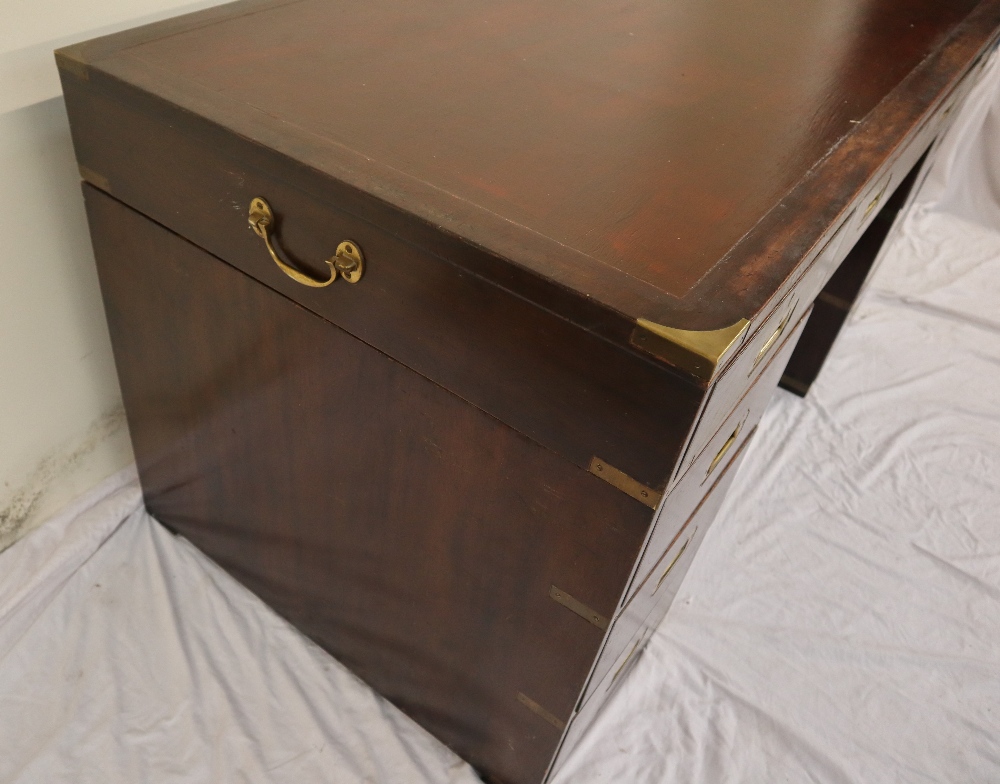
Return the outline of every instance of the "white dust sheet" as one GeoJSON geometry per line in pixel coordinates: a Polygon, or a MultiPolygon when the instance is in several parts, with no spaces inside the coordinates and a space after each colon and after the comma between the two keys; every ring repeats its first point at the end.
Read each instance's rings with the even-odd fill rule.
{"type": "MultiPolygon", "coordinates": [[[[805,401],[779,390],[752,444],[728,501],[706,539],[668,617],[640,660],[558,775],[559,784],[609,782],[949,782],[1000,782],[1000,101],[997,63],[964,110],[922,195],[837,344],[819,380],[805,401]]],[[[139,782],[258,782],[402,784],[478,782],[470,768],[299,634],[184,540],[174,537],[143,512],[133,472],[116,476],[0,555],[0,782],[135,784],[139,782]]]]}

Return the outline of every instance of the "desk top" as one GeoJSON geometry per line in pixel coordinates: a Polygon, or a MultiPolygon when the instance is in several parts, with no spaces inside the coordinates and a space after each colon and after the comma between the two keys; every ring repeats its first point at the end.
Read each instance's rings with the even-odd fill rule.
{"type": "Polygon", "coordinates": [[[964,73],[1000,23],[1000,2],[990,0],[786,0],[746,3],[700,0],[445,0],[416,4],[379,0],[249,1],[155,24],[79,47],[74,57],[316,169],[616,314],[691,329],[717,329],[754,314],[902,141],[964,73]]]}

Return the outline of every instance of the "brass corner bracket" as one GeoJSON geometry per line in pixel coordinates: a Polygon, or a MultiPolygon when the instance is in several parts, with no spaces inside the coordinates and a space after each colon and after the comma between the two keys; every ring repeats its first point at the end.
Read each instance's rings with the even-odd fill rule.
{"type": "Polygon", "coordinates": [[[741,319],[731,326],[719,330],[701,331],[690,331],[668,327],[639,318],[631,336],[631,344],[693,375],[703,381],[711,381],[724,362],[741,343],[750,326],[748,319],[741,319]]]}

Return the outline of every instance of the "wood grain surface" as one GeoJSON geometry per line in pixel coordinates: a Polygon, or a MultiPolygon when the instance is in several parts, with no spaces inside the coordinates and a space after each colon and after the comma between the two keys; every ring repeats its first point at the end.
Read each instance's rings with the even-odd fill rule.
{"type": "Polygon", "coordinates": [[[119,376],[147,506],[153,515],[191,541],[365,680],[495,781],[538,783],[559,741],[561,732],[517,701],[522,692],[563,722],[568,720],[604,636],[602,631],[548,596],[553,584],[605,616],[612,615],[652,517],[652,510],[530,440],[88,185],[87,206],[119,376]]]}
{"type": "Polygon", "coordinates": [[[835,272],[825,284],[816,301],[814,310],[799,342],[786,367],[781,383],[783,388],[804,397],[817,378],[851,310],[863,292],[866,283],[870,280],[874,265],[893,226],[910,197],[917,179],[927,171],[924,165],[927,158],[926,153],[905,176],[882,207],[878,214],[847,254],[835,272]]]}
{"type": "MultiPolygon", "coordinates": [[[[242,3],[63,52],[78,70],[100,72],[209,119],[369,196],[368,211],[391,205],[520,268],[628,317],[691,328],[718,328],[755,315],[768,296],[960,79],[1000,25],[1000,0],[797,0],[736,4],[715,0],[601,2],[445,0],[410,7],[382,0],[335,3],[303,0],[292,3],[242,3]]],[[[486,274],[504,274],[487,258],[476,263],[486,274]]]]}
{"type": "Polygon", "coordinates": [[[160,107],[141,102],[126,104],[108,97],[91,82],[67,79],[65,85],[77,156],[86,170],[101,173],[105,191],[276,290],[584,468],[596,454],[649,487],[664,488],[706,392],[669,369],[570,322],[436,254],[401,240],[387,227],[356,218],[330,192],[314,196],[297,187],[296,170],[273,161],[264,170],[232,153],[233,140],[191,133],[188,127],[178,127],[160,107]],[[283,255],[317,277],[339,241],[350,238],[364,250],[368,263],[364,279],[354,287],[339,281],[329,288],[311,289],[294,282],[276,267],[261,240],[247,226],[247,205],[257,195],[267,196],[277,215],[276,241],[283,255]]]}
{"type": "Polygon", "coordinates": [[[146,501],[153,514],[191,541],[495,783],[538,784],[571,720],[607,629],[698,507],[706,527],[722,494],[708,494],[713,457],[741,451],[753,427],[790,353],[785,381],[805,388],[816,375],[911,183],[903,179],[946,124],[1000,30],[1000,0],[573,0],[434,0],[418,5],[382,0],[244,0],[58,51],[113,346],[146,501]],[[639,318],[681,329],[718,329],[748,318],[744,341],[707,381],[630,341],[639,318]],[[291,263],[317,274],[342,239],[364,248],[368,266],[361,284],[306,289],[280,273],[247,223],[247,206],[258,195],[273,202],[275,240],[291,263]],[[587,470],[595,457],[666,497],[658,535],[651,509],[587,470]]]}

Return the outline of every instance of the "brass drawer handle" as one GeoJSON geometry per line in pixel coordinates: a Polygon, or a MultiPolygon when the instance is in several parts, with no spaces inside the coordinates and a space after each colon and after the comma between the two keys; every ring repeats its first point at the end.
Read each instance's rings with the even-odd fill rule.
{"type": "Polygon", "coordinates": [[[739,423],[736,428],[713,459],[706,473],[706,479],[715,469],[719,465],[736,441],[745,421],[745,419],[739,423]]]}
{"type": "Polygon", "coordinates": [[[326,280],[318,280],[293,268],[282,261],[272,243],[270,233],[274,223],[273,212],[264,198],[258,197],[251,200],[248,219],[250,226],[257,235],[263,239],[270,255],[276,264],[286,275],[302,285],[313,287],[325,287],[334,282],[339,274],[349,283],[358,283],[364,272],[364,259],[361,250],[355,242],[347,240],[340,243],[334,256],[326,260],[330,270],[330,277],[326,280]]]}
{"type": "Polygon", "coordinates": [[[790,319],[798,304],[798,299],[797,297],[774,332],[765,343],[760,350],[750,370],[751,375],[753,372],[769,352],[777,343],[789,323],[790,319]]]}
{"type": "Polygon", "coordinates": [[[880,193],[871,200],[866,209],[864,215],[865,219],[869,215],[876,209],[878,205],[881,200],[882,194],[880,193]]]}
{"type": "Polygon", "coordinates": [[[609,688],[626,669],[627,665],[632,661],[634,656],[640,651],[640,646],[646,641],[644,638],[640,638],[633,646],[629,653],[615,672],[609,684],[609,688]]]}
{"type": "Polygon", "coordinates": [[[653,592],[655,594],[659,589],[667,577],[684,553],[694,535],[698,531],[696,526],[691,535],[683,544],[678,552],[661,576],[653,592]]]}
{"type": "Polygon", "coordinates": [[[870,214],[876,209],[887,191],[892,178],[890,176],[879,192],[870,202],[866,208],[862,220],[867,219],[870,214]]]}

